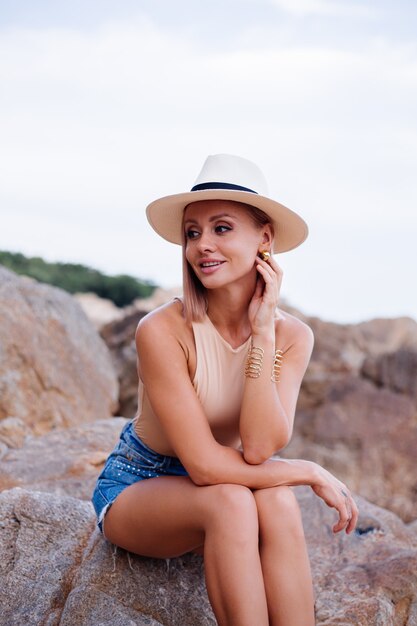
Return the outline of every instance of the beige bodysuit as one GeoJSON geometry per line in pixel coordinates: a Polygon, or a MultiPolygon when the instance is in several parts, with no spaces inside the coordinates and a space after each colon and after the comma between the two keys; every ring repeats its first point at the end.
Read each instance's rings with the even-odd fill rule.
{"type": "MultiPolygon", "coordinates": [[[[207,315],[202,322],[194,322],[192,326],[196,349],[196,368],[193,383],[194,388],[206,415],[215,438],[222,444],[237,447],[239,443],[238,424],[244,385],[244,371],[246,358],[250,343],[251,337],[239,347],[233,348],[219,333],[207,315]]],[[[163,454],[174,454],[159,422],[150,405],[144,385],[140,379],[138,398],[138,411],[133,421],[136,432],[145,444],[163,454]]]]}

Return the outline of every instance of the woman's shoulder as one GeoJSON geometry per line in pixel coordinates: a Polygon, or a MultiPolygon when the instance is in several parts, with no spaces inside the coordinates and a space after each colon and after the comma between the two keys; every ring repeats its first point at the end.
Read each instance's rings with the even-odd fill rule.
{"type": "Polygon", "coordinates": [[[308,324],[294,315],[281,309],[277,309],[279,314],[276,321],[276,328],[277,336],[281,337],[281,341],[285,344],[284,352],[290,347],[295,344],[301,343],[306,344],[312,348],[314,343],[314,335],[312,330],[308,324]]]}
{"type": "Polygon", "coordinates": [[[186,332],[188,327],[183,312],[183,305],[181,299],[175,299],[158,307],[143,317],[139,322],[136,331],[136,339],[139,335],[148,334],[170,333],[171,335],[181,337],[186,332]]]}

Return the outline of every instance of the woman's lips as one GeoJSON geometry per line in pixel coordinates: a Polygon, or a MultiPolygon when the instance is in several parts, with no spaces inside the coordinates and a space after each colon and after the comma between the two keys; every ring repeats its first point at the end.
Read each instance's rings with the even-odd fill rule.
{"type": "Polygon", "coordinates": [[[200,262],[199,266],[202,273],[206,274],[210,274],[215,272],[224,262],[225,261],[217,261],[211,260],[213,261],[206,261],[200,262]]]}

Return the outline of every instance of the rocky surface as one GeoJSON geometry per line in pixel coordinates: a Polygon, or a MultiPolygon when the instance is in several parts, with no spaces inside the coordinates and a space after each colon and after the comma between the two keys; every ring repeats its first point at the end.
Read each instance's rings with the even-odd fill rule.
{"type": "Polygon", "coordinates": [[[92,324],[73,297],[61,290],[15,274],[0,266],[0,420],[11,417],[17,418],[26,424],[33,433],[40,434],[57,427],[65,427],[78,423],[83,423],[106,417],[112,414],[116,407],[118,390],[117,380],[107,348],[92,324]]]}
{"type": "Polygon", "coordinates": [[[394,352],[386,353],[376,357],[370,357],[365,360],[362,366],[361,371],[362,376],[371,380],[379,387],[384,387],[392,390],[400,394],[404,394],[410,397],[417,406],[417,348],[415,351],[406,348],[402,348],[394,352]]]}
{"type": "Polygon", "coordinates": [[[182,295],[182,288],[178,287],[171,288],[167,289],[157,287],[149,298],[136,299],[133,304],[136,309],[145,312],[149,312],[173,299],[182,295]]]}
{"type": "Polygon", "coordinates": [[[407,349],[417,353],[417,322],[407,317],[391,319],[375,319],[357,324],[338,324],[321,320],[314,317],[306,317],[296,310],[291,309],[297,317],[304,320],[313,330],[315,337],[315,344],[309,369],[309,374],[319,378],[321,374],[326,377],[333,377],[342,376],[346,373],[359,374],[364,361],[370,357],[378,357],[384,354],[390,354],[402,349],[407,349]]]}
{"type": "MultiPolygon", "coordinates": [[[[47,626],[100,626],[107,625],[192,626],[215,624],[205,592],[201,557],[187,556],[167,562],[137,557],[111,547],[96,530],[93,510],[89,500],[96,479],[123,426],[125,418],[109,418],[117,406],[117,378],[121,379],[120,414],[130,418],[136,411],[137,382],[134,331],[144,312],[131,308],[123,317],[100,328],[107,347],[73,298],[60,290],[17,276],[0,267],[0,516],[0,625],[43,624],[47,626]]],[[[394,514],[359,498],[361,515],[357,533],[349,537],[331,533],[334,514],[307,488],[296,489],[301,504],[314,575],[318,626],[417,626],[417,478],[414,470],[417,445],[417,323],[410,319],[376,320],[356,325],[339,325],[308,317],[289,309],[312,326],[317,340],[300,394],[294,439],[283,455],[315,459],[346,481],[353,490],[398,513],[407,524],[394,514]]]]}
{"type": "Polygon", "coordinates": [[[174,288],[166,289],[157,287],[149,297],[135,299],[132,304],[122,308],[118,307],[110,300],[100,297],[94,293],[78,293],[73,295],[80,304],[87,315],[98,329],[100,329],[107,324],[122,319],[135,311],[149,312],[171,300],[175,297],[181,295],[182,290],[179,288],[174,288]]]}
{"type": "Polygon", "coordinates": [[[391,509],[408,522],[417,518],[417,479],[415,468],[417,449],[417,323],[409,318],[374,320],[355,325],[341,325],[306,317],[294,312],[311,326],[315,335],[315,345],[311,361],[302,384],[297,408],[293,440],[281,455],[311,459],[323,465],[348,484],[354,490],[378,505],[391,509]]]}
{"type": "Polygon", "coordinates": [[[118,413],[126,417],[131,418],[135,415],[137,409],[138,393],[137,356],[135,341],[135,332],[139,321],[147,313],[132,308],[122,319],[111,322],[103,326],[100,331],[102,337],[106,343],[110,352],[115,370],[117,374],[119,383],[119,402],[118,413]]]}
{"type": "Polygon", "coordinates": [[[402,625],[415,626],[417,622],[417,537],[414,531],[408,527],[394,514],[358,498],[360,514],[357,530],[353,535],[340,534],[334,535],[330,529],[335,513],[330,510],[307,488],[301,488],[297,491],[303,514],[304,525],[312,567],[316,598],[316,623],[321,626],[369,626],[402,625]]]}
{"type": "Polygon", "coordinates": [[[28,436],[20,448],[7,448],[0,461],[0,491],[18,486],[33,490],[44,491],[61,495],[67,495],[87,500],[91,498],[96,479],[102,468],[107,457],[119,439],[119,435],[126,421],[123,417],[100,420],[90,423],[50,432],[42,436],[28,436]]]}
{"type": "Polygon", "coordinates": [[[91,504],[69,497],[27,491],[17,488],[0,494],[0,549],[2,556],[0,563],[0,626],[13,626],[45,624],[49,626],[135,626],[207,626],[215,624],[205,591],[201,558],[195,556],[176,559],[169,562],[140,558],[113,548],[95,528],[95,518],[91,504]]]}
{"type": "Polygon", "coordinates": [[[417,518],[417,479],[415,465],[417,446],[417,414],[415,402],[409,396],[397,393],[388,388],[378,388],[368,380],[347,374],[344,378],[326,384],[319,404],[310,404],[311,398],[301,397],[296,419],[297,423],[293,440],[282,454],[287,457],[311,459],[323,465],[348,484],[351,489],[380,505],[396,512],[407,522],[417,518]]]}
{"type": "MultiPolygon", "coordinates": [[[[0,494],[0,548],[2,556],[0,563],[0,626],[20,626],[24,624],[46,624],[50,626],[124,626],[128,625],[169,626],[206,626],[215,624],[205,590],[201,557],[190,555],[168,561],[142,558],[115,548],[104,539],[95,527],[95,518],[91,504],[68,496],[60,496],[15,488],[0,494]]],[[[415,626],[417,618],[417,536],[397,516],[360,500],[361,516],[357,533],[350,536],[331,533],[334,515],[307,487],[296,490],[301,504],[314,577],[318,626],[415,626]]]]}
{"type": "Polygon", "coordinates": [[[97,329],[99,329],[106,324],[116,320],[121,319],[125,316],[125,310],[116,306],[111,300],[99,297],[96,293],[88,292],[86,293],[78,293],[74,294],[74,297],[83,309],[87,316],[93,323],[97,329]]]}

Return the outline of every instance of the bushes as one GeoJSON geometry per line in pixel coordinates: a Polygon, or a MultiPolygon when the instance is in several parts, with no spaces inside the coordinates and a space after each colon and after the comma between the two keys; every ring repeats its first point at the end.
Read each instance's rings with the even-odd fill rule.
{"type": "Polygon", "coordinates": [[[59,263],[49,263],[38,257],[27,257],[20,253],[14,253],[0,250],[0,264],[19,274],[23,274],[38,280],[61,288],[71,293],[80,292],[93,292],[101,297],[110,299],[119,307],[130,304],[136,298],[148,297],[155,290],[155,285],[147,281],[142,281],[126,274],[109,276],[81,264],[59,263]]]}

